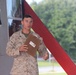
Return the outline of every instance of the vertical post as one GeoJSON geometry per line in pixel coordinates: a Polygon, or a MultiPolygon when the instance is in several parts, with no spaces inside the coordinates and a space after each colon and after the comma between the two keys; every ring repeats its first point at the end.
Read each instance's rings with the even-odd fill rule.
{"type": "Polygon", "coordinates": [[[12,59],[7,56],[6,53],[6,46],[9,36],[9,35],[8,31],[9,33],[8,29],[8,25],[7,21],[8,23],[7,18],[7,11],[6,4],[6,0],[0,0],[0,4],[1,16],[1,20],[0,33],[0,75],[10,75],[10,71],[12,64],[11,66],[12,62],[12,59]]]}

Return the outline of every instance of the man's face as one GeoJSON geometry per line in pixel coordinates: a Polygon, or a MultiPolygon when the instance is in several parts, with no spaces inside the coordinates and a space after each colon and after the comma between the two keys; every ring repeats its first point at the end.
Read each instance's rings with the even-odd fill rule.
{"type": "Polygon", "coordinates": [[[32,27],[33,23],[33,19],[31,18],[24,18],[21,23],[22,23],[23,27],[23,29],[27,29],[28,30],[32,27]]]}

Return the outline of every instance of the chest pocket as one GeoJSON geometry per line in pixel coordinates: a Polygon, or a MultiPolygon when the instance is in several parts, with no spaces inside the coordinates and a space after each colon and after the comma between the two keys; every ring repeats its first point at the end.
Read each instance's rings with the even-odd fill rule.
{"type": "Polygon", "coordinates": [[[25,43],[26,39],[26,37],[24,38],[21,36],[19,36],[16,41],[16,44],[19,46],[23,45],[25,43]]]}

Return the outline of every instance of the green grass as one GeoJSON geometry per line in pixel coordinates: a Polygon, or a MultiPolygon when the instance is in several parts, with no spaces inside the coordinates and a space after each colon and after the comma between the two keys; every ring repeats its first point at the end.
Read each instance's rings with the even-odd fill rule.
{"type": "MultiPolygon", "coordinates": [[[[59,66],[60,68],[60,65],[55,61],[56,62],[52,61],[53,62],[45,61],[38,61],[38,65],[39,67],[43,67],[54,66],[54,67],[59,66]]],[[[48,72],[41,73],[38,75],[68,75],[64,72],[60,72],[60,73],[52,71],[48,72]]]]}
{"type": "Polygon", "coordinates": [[[60,66],[57,62],[53,62],[45,61],[38,61],[38,66],[41,67],[52,66],[60,66]]]}
{"type": "Polygon", "coordinates": [[[44,73],[42,74],[38,74],[41,75],[68,75],[65,73],[44,73]]]}

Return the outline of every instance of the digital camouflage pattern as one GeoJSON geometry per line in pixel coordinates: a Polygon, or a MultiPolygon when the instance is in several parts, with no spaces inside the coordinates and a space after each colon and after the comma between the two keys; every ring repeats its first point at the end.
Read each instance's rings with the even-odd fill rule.
{"type": "MultiPolygon", "coordinates": [[[[25,36],[22,32],[22,30],[19,31],[14,33],[10,38],[7,44],[6,51],[7,55],[15,57],[14,58],[14,60],[12,69],[10,73],[12,75],[39,75],[38,67],[37,60],[36,56],[34,57],[30,55],[26,52],[19,52],[19,47],[25,43],[27,37],[25,37],[25,36]]],[[[37,51],[39,52],[40,56],[42,56],[46,53],[47,53],[46,47],[45,46],[43,42],[41,37],[36,33],[35,32],[31,32],[31,34],[36,35],[37,35],[37,36],[41,41],[41,43],[37,51]]]]}

